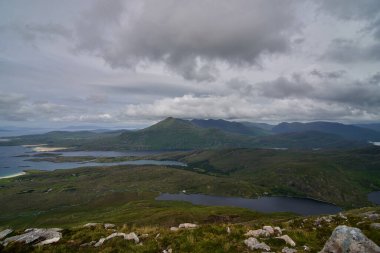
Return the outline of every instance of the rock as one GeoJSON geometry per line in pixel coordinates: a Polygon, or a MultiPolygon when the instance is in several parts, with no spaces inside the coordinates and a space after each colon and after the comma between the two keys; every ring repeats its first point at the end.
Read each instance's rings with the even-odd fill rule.
{"type": "Polygon", "coordinates": [[[141,234],[139,237],[139,238],[144,239],[149,237],[149,234],[148,234],[144,233],[146,234],[141,234]]]}
{"type": "Polygon", "coordinates": [[[190,229],[198,227],[198,226],[197,224],[187,223],[183,223],[181,224],[177,227],[182,228],[189,229],[190,227],[190,229]]]}
{"type": "Polygon", "coordinates": [[[172,249],[170,248],[166,250],[163,250],[163,253],[172,253],[172,249]]]}
{"type": "Polygon", "coordinates": [[[115,228],[115,225],[113,224],[108,223],[104,224],[104,226],[105,229],[110,229],[115,228]]]}
{"type": "Polygon", "coordinates": [[[100,238],[98,242],[95,242],[97,243],[93,246],[97,247],[101,246],[106,240],[106,238],[101,238],[101,240],[100,238]]]}
{"type": "Polygon", "coordinates": [[[369,239],[362,233],[360,229],[346,226],[342,225],[335,228],[332,234],[324,246],[320,253],[338,253],[342,252],[359,253],[363,252],[370,253],[380,253],[380,247],[375,244],[374,242],[369,239]]]}
{"type": "Polygon", "coordinates": [[[79,246],[81,247],[85,247],[92,246],[97,243],[95,242],[97,241],[92,241],[88,243],[84,243],[79,246]]]}
{"type": "Polygon", "coordinates": [[[333,219],[329,216],[325,217],[327,216],[325,216],[317,218],[314,224],[314,225],[318,226],[320,225],[324,222],[326,223],[330,223],[332,220],[333,219]]]}
{"type": "Polygon", "coordinates": [[[275,231],[274,230],[271,226],[263,226],[263,230],[267,231],[269,234],[269,235],[273,235],[275,231]]]}
{"type": "Polygon", "coordinates": [[[338,214],[338,218],[339,217],[342,219],[348,220],[347,219],[346,215],[345,217],[341,212],[338,214]]]}
{"type": "Polygon", "coordinates": [[[231,232],[230,227],[227,227],[226,231],[229,235],[231,232]]]}
{"type": "Polygon", "coordinates": [[[376,213],[368,215],[368,218],[373,221],[379,219],[380,215],[379,217],[379,214],[376,213]]]}
{"type": "Polygon", "coordinates": [[[304,252],[305,251],[310,251],[310,247],[309,247],[305,245],[303,247],[304,252]]]}
{"type": "Polygon", "coordinates": [[[170,231],[178,231],[180,229],[177,227],[172,227],[171,226],[170,231]]]}
{"type": "Polygon", "coordinates": [[[0,240],[4,238],[13,232],[13,230],[11,229],[6,229],[0,232],[0,240]]]}
{"type": "Polygon", "coordinates": [[[279,227],[274,227],[274,231],[276,235],[282,235],[282,229],[279,227]]]}
{"type": "Polygon", "coordinates": [[[83,226],[84,227],[88,228],[95,227],[98,225],[99,225],[99,223],[88,223],[83,226]]]}
{"type": "Polygon", "coordinates": [[[158,233],[155,237],[155,239],[159,238],[160,237],[160,233],[158,233]]]}
{"type": "Polygon", "coordinates": [[[270,247],[266,244],[264,243],[260,243],[255,237],[251,237],[245,240],[244,239],[244,243],[248,246],[247,247],[252,250],[258,249],[262,249],[268,251],[270,251],[270,247]]]}
{"type": "Polygon", "coordinates": [[[370,223],[370,228],[378,230],[380,229],[380,223],[372,223],[371,225],[370,223]]]}
{"type": "Polygon", "coordinates": [[[262,229],[258,229],[256,230],[250,230],[244,235],[248,236],[252,236],[257,238],[258,237],[268,237],[270,235],[268,231],[262,229]]]}
{"type": "Polygon", "coordinates": [[[284,247],[281,252],[284,253],[295,253],[298,251],[296,249],[288,248],[289,247],[284,247]]]}
{"type": "Polygon", "coordinates": [[[278,239],[282,239],[283,240],[288,244],[293,247],[297,245],[296,244],[288,235],[283,235],[279,237],[275,237],[278,239]]]}
{"type": "Polygon", "coordinates": [[[126,240],[133,240],[136,242],[134,243],[139,243],[139,239],[135,233],[133,232],[128,234],[122,233],[116,232],[118,233],[113,233],[105,238],[102,238],[93,246],[97,247],[101,246],[104,242],[111,239],[115,237],[122,237],[126,240]]]}
{"type": "Polygon", "coordinates": [[[58,241],[62,238],[62,234],[60,233],[61,229],[56,228],[50,229],[40,229],[35,228],[31,229],[28,229],[26,233],[19,235],[13,236],[8,238],[3,241],[3,244],[5,247],[8,243],[13,242],[22,242],[28,244],[34,242],[38,240],[43,240],[36,244],[37,245],[41,245],[50,244],[58,241]]]}

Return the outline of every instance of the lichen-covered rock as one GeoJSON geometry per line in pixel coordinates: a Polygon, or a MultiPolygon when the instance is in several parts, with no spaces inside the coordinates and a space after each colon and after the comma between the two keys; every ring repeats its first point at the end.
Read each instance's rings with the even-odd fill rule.
{"type": "Polygon", "coordinates": [[[275,238],[280,239],[284,240],[287,244],[288,244],[293,247],[297,245],[296,244],[288,235],[283,235],[275,238]]]}
{"type": "Polygon", "coordinates": [[[244,240],[244,242],[247,247],[252,250],[256,250],[261,249],[261,250],[270,251],[270,247],[265,243],[261,242],[261,243],[255,238],[253,237],[247,238],[249,239],[244,240]]]}
{"type": "Polygon", "coordinates": [[[13,232],[13,230],[11,229],[6,229],[0,232],[0,240],[4,238],[13,232]]]}
{"type": "Polygon", "coordinates": [[[110,229],[115,228],[115,225],[113,224],[108,223],[104,224],[104,226],[105,229],[110,229]]]}
{"type": "Polygon", "coordinates": [[[298,251],[296,249],[288,248],[289,247],[284,247],[281,252],[284,253],[295,253],[298,251]]]}
{"type": "Polygon", "coordinates": [[[320,253],[339,253],[343,252],[358,253],[366,252],[367,253],[380,253],[380,247],[375,244],[374,242],[369,239],[362,233],[360,229],[356,228],[350,227],[344,225],[336,227],[332,234],[324,246],[320,253]]]}
{"type": "Polygon", "coordinates": [[[260,237],[266,237],[270,236],[270,233],[267,231],[263,229],[259,229],[255,230],[250,230],[244,235],[248,236],[257,237],[255,238],[260,237]]]}
{"type": "Polygon", "coordinates": [[[181,224],[177,227],[182,228],[189,229],[198,227],[198,226],[197,224],[187,223],[183,223],[181,224]]]}
{"type": "Polygon", "coordinates": [[[3,241],[3,245],[5,246],[11,242],[22,242],[27,244],[39,241],[36,245],[41,245],[50,244],[59,241],[62,237],[62,233],[58,232],[62,229],[52,228],[54,229],[42,229],[35,228],[31,229],[28,229],[26,233],[19,235],[14,236],[7,238],[3,241]]]}
{"type": "Polygon", "coordinates": [[[261,228],[269,233],[269,235],[273,235],[275,232],[273,228],[271,227],[273,226],[263,226],[263,228],[261,228]]]}
{"type": "Polygon", "coordinates": [[[83,226],[84,227],[88,228],[95,227],[98,225],[99,225],[99,223],[88,223],[83,226]]]}
{"type": "Polygon", "coordinates": [[[378,230],[380,230],[380,223],[372,223],[371,225],[370,223],[370,228],[378,230]]]}
{"type": "Polygon", "coordinates": [[[126,240],[133,240],[136,242],[134,243],[139,243],[139,239],[137,235],[133,232],[128,234],[117,232],[119,233],[113,233],[105,238],[102,238],[93,246],[98,247],[104,244],[106,241],[111,239],[115,237],[122,237],[126,240]]]}

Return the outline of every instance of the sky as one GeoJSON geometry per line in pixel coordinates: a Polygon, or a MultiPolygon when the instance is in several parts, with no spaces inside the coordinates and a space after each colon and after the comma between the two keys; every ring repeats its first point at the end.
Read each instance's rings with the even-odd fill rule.
{"type": "Polygon", "coordinates": [[[50,126],[87,125],[138,127],[146,126],[167,117],[217,119],[274,123],[285,121],[334,121],[346,123],[380,122],[380,0],[204,0],[123,0],[33,0],[0,0],[0,126],[50,126]]]}

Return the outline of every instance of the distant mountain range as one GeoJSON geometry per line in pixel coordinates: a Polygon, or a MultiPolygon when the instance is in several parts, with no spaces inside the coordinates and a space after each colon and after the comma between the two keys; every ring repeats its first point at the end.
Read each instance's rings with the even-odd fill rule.
{"type": "Polygon", "coordinates": [[[348,125],[330,122],[292,123],[281,123],[275,126],[262,123],[234,122],[223,120],[185,120],[170,117],[144,129],[132,131],[128,130],[106,131],[57,131],[46,133],[9,138],[10,142],[1,142],[0,145],[14,145],[47,143],[52,146],[63,146],[81,150],[154,150],[207,149],[240,147],[255,148],[327,149],[355,148],[372,145],[368,141],[380,141],[380,132],[357,125],[348,125]]]}

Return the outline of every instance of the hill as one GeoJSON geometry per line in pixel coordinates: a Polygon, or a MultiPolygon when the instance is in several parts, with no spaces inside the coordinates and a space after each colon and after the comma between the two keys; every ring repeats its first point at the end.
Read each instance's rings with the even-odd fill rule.
{"type": "Polygon", "coordinates": [[[233,122],[220,119],[216,120],[210,119],[206,120],[200,119],[194,119],[190,121],[192,122],[191,123],[199,127],[206,128],[212,128],[221,130],[227,132],[246,135],[255,136],[259,136],[268,134],[268,132],[261,128],[254,126],[249,126],[239,122],[233,122]]]}
{"type": "Polygon", "coordinates": [[[212,148],[235,147],[246,147],[251,145],[251,140],[246,136],[230,133],[214,128],[204,128],[196,126],[189,121],[180,119],[176,119],[170,117],[147,128],[133,132],[128,132],[121,134],[120,139],[131,149],[189,149],[212,148]]]}
{"type": "Polygon", "coordinates": [[[346,139],[352,140],[367,141],[380,141],[380,133],[370,129],[368,129],[353,125],[347,125],[339,123],[331,122],[319,122],[301,123],[297,122],[289,123],[283,122],[273,128],[271,132],[278,133],[290,133],[310,131],[317,131],[325,133],[338,135],[346,139]]]}

